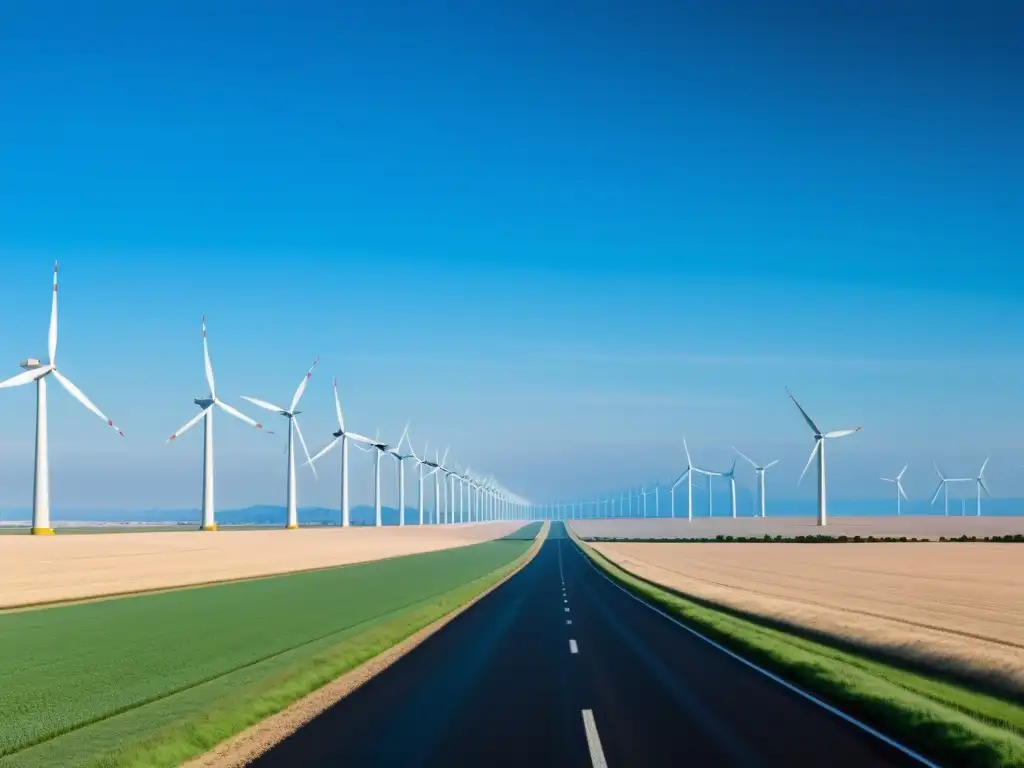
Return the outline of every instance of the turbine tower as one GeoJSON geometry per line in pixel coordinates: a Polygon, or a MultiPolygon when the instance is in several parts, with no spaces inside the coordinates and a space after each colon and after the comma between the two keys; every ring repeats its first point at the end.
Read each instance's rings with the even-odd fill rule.
{"type": "Polygon", "coordinates": [[[105,421],[109,427],[123,437],[123,432],[86,397],[71,381],[58,371],[56,364],[58,325],[58,265],[54,264],[50,326],[48,337],[48,362],[44,364],[34,358],[28,358],[19,365],[26,371],[0,383],[0,388],[9,388],[35,382],[37,387],[36,432],[33,495],[33,513],[31,533],[37,535],[50,535],[54,533],[50,520],[48,448],[47,394],[46,376],[52,375],[63,388],[85,407],[105,421]]]}
{"type": "Polygon", "coordinates": [[[818,525],[824,527],[827,523],[826,482],[825,455],[824,440],[845,437],[861,430],[860,426],[850,429],[839,430],[823,433],[787,389],[787,393],[798,409],[808,425],[813,430],[815,443],[807,463],[798,481],[798,485],[817,454],[818,462],[818,525]]]}
{"type": "Polygon", "coordinates": [[[765,474],[766,470],[777,464],[780,460],[775,460],[764,466],[760,466],[749,457],[733,446],[733,450],[741,457],[745,459],[754,469],[758,482],[760,502],[760,518],[766,517],[765,510],[765,474]]]}
{"type": "MultiPolygon", "coordinates": [[[[382,527],[382,504],[381,493],[380,460],[382,455],[397,449],[401,443],[393,447],[380,441],[378,428],[376,439],[370,443],[370,448],[364,450],[376,450],[374,457],[374,496],[375,518],[375,527],[382,527]]],[[[406,432],[403,430],[402,439],[404,439],[406,432]]]]}
{"type": "Polygon", "coordinates": [[[311,377],[319,358],[317,357],[300,382],[294,394],[289,408],[285,409],[266,401],[247,396],[240,397],[259,407],[283,416],[288,420],[286,505],[287,513],[286,529],[298,529],[296,494],[296,481],[293,433],[297,436],[307,459],[307,463],[316,478],[316,471],[311,459],[298,422],[296,417],[300,412],[296,410],[311,377]]]}
{"type": "Polygon", "coordinates": [[[374,441],[369,438],[346,430],[338,392],[337,378],[333,379],[334,398],[339,429],[333,433],[334,439],[307,462],[311,465],[331,450],[340,441],[342,450],[341,459],[341,525],[348,528],[350,524],[349,509],[349,497],[348,468],[349,448],[348,441],[353,440],[358,444],[371,445],[374,441]]]}
{"type": "Polygon", "coordinates": [[[901,482],[903,476],[907,469],[907,465],[905,465],[898,475],[894,478],[881,477],[880,479],[886,482],[890,482],[895,484],[897,505],[897,515],[901,515],[901,498],[908,500],[901,482]]]}
{"type": "MultiPolygon", "coordinates": [[[[216,395],[213,372],[209,354],[205,319],[203,315],[202,322],[202,330],[205,370],[209,393],[207,397],[194,399],[194,403],[200,407],[201,411],[173,434],[166,442],[170,443],[197,423],[200,419],[204,419],[204,449],[202,515],[201,531],[216,531],[214,511],[213,433],[213,407],[216,406],[233,416],[259,429],[263,428],[261,424],[220,400],[216,395]]],[[[269,429],[267,434],[274,434],[269,429]]]]}

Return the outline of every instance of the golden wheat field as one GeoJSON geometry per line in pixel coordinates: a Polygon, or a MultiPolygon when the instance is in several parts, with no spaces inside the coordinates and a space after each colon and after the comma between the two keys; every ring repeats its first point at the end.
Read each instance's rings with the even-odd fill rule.
{"type": "Polygon", "coordinates": [[[1024,545],[1008,543],[770,544],[660,543],[594,543],[595,549],[633,573],[676,590],[734,608],[808,628],[904,657],[961,671],[1007,689],[1024,692],[1024,545]]]}
{"type": "Polygon", "coordinates": [[[520,521],[443,526],[407,526],[219,531],[112,533],[46,536],[0,536],[0,609],[27,605],[270,575],[446,549],[499,538],[522,527],[520,521]]]}

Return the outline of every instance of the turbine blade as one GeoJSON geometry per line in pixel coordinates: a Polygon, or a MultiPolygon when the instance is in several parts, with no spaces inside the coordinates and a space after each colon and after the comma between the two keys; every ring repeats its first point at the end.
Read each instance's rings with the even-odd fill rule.
{"type": "Polygon", "coordinates": [[[937,474],[940,478],[940,479],[944,481],[946,479],[938,467],[936,462],[933,461],[933,466],[937,474]]]}
{"type": "Polygon", "coordinates": [[[58,265],[55,261],[53,276],[53,286],[51,314],[48,338],[48,352],[50,365],[55,365],[55,357],[57,349],[58,329],[58,265]]]}
{"type": "Polygon", "coordinates": [[[755,462],[745,454],[738,449],[734,446],[732,446],[734,451],[741,457],[745,459],[750,465],[756,469],[758,468],[755,462]]]}
{"type": "Polygon", "coordinates": [[[798,485],[799,485],[806,473],[819,450],[820,446],[820,440],[816,440],[814,447],[810,455],[807,463],[798,481],[798,485]]]}
{"type": "MultiPolygon", "coordinates": [[[[229,405],[218,399],[214,399],[214,403],[228,413],[241,420],[259,429],[263,429],[262,425],[246,415],[229,405]]],[[[269,435],[274,433],[268,430],[269,435]]]]}
{"type": "Polygon", "coordinates": [[[207,406],[174,433],[164,442],[169,443],[181,435],[201,420],[212,406],[207,406]]]}
{"type": "Polygon", "coordinates": [[[780,460],[775,460],[761,468],[762,470],[763,471],[779,463],[780,460]]]}
{"type": "Polygon", "coordinates": [[[293,396],[289,410],[293,414],[307,386],[308,382],[312,375],[313,371],[319,360],[319,356],[317,356],[298,386],[293,396]]]}
{"type": "Polygon", "coordinates": [[[311,465],[329,452],[336,445],[343,439],[340,437],[335,438],[316,454],[309,459],[307,463],[311,465]]]}
{"type": "Polygon", "coordinates": [[[374,443],[371,441],[367,441],[365,446],[362,441],[355,441],[354,439],[353,443],[354,447],[364,452],[370,452],[375,449],[373,447],[374,443]]]}
{"type": "Polygon", "coordinates": [[[861,430],[860,426],[852,429],[838,430],[827,433],[821,436],[826,439],[832,439],[839,438],[853,434],[861,430]]]}
{"type": "Polygon", "coordinates": [[[407,422],[404,428],[399,441],[398,442],[395,447],[395,450],[400,452],[403,442],[407,439],[409,427],[412,422],[407,422]]]}
{"type": "Polygon", "coordinates": [[[242,398],[253,404],[266,410],[280,414],[287,413],[284,409],[271,403],[247,396],[239,396],[242,398]]]}
{"type": "Polygon", "coordinates": [[[941,480],[936,489],[930,502],[930,505],[934,505],[935,502],[943,488],[945,484],[945,479],[941,480]]]}
{"type": "Polygon", "coordinates": [[[0,383],[0,388],[10,388],[20,386],[35,381],[49,373],[54,368],[50,365],[45,365],[35,369],[25,371],[1,382],[0,383]]]}
{"type": "Polygon", "coordinates": [[[208,348],[207,331],[205,321],[205,314],[202,317],[202,329],[204,356],[205,372],[210,390],[210,395],[212,399],[216,400],[216,396],[215,389],[213,371],[208,348]]]}
{"type": "Polygon", "coordinates": [[[333,383],[334,397],[338,422],[340,431],[344,432],[344,424],[338,391],[337,379],[334,376],[333,383]]]}
{"type": "Polygon", "coordinates": [[[314,474],[315,479],[318,479],[315,468],[313,464],[299,424],[296,418],[293,417],[291,420],[294,425],[300,444],[307,459],[307,463],[314,474]]]}
{"type": "Polygon", "coordinates": [[[821,436],[822,434],[820,430],[788,389],[786,389],[787,394],[794,403],[807,423],[816,435],[821,436]]]}
{"type": "Polygon", "coordinates": [[[904,499],[905,500],[909,501],[909,500],[901,483],[897,481],[898,492],[901,494],[904,499]]]}
{"type": "Polygon", "coordinates": [[[983,476],[985,469],[990,459],[986,458],[979,472],[979,479],[983,476]]]}
{"type": "Polygon", "coordinates": [[[897,480],[901,479],[905,473],[909,465],[905,465],[903,469],[901,471],[897,476],[897,480]]]}
{"type": "Polygon", "coordinates": [[[374,445],[378,442],[365,436],[354,433],[345,433],[347,437],[351,440],[356,444],[374,445]]]}
{"type": "Polygon", "coordinates": [[[691,455],[688,449],[686,438],[684,436],[683,440],[684,444],[684,450],[686,455],[688,467],[692,465],[691,455]]]}
{"type": "Polygon", "coordinates": [[[88,409],[107,423],[107,425],[120,435],[123,436],[123,432],[101,411],[67,378],[54,368],[52,374],[72,396],[88,409]]]}

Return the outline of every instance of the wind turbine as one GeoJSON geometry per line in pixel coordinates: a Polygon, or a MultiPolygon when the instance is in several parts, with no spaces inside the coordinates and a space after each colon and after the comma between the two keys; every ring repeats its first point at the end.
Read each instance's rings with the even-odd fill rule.
{"type": "Polygon", "coordinates": [[[28,358],[19,365],[26,371],[0,383],[0,388],[9,388],[35,382],[37,387],[36,433],[33,496],[33,516],[31,533],[37,535],[50,535],[54,533],[50,520],[48,446],[47,395],[46,377],[51,374],[71,396],[106,422],[108,426],[123,437],[123,432],[86,397],[71,381],[58,371],[55,360],[57,347],[58,323],[58,265],[54,264],[50,326],[48,337],[48,362],[44,364],[34,358],[28,358]]]}
{"type": "Polygon", "coordinates": [[[247,396],[240,396],[251,403],[266,410],[277,413],[288,419],[287,464],[287,480],[286,495],[287,519],[286,528],[291,529],[298,529],[296,494],[296,482],[293,432],[298,438],[307,459],[307,463],[316,478],[316,471],[311,459],[296,417],[300,412],[296,410],[319,358],[317,357],[300,382],[294,394],[289,408],[285,409],[263,400],[247,396]]]}
{"type": "Polygon", "coordinates": [[[933,466],[940,479],[940,481],[931,500],[931,505],[934,505],[940,491],[944,491],[944,513],[947,517],[949,513],[948,508],[948,487],[949,483],[964,482],[971,482],[975,478],[953,478],[945,477],[939,469],[937,465],[933,461],[933,466]]]}
{"type": "Polygon", "coordinates": [[[798,481],[800,483],[816,454],[818,459],[818,525],[823,526],[827,525],[826,494],[826,478],[824,440],[845,437],[861,430],[860,426],[850,429],[839,430],[823,433],[787,389],[787,393],[798,409],[808,425],[814,433],[815,443],[807,463],[798,481]]]}
{"type": "Polygon", "coordinates": [[[710,474],[706,471],[695,466],[692,462],[686,439],[684,437],[683,441],[687,464],[686,468],[676,479],[670,487],[670,504],[672,517],[675,517],[675,489],[683,479],[687,480],[688,504],[688,519],[692,521],[693,503],[693,490],[692,483],[694,473],[703,474],[710,474]]]}
{"type": "Polygon", "coordinates": [[[758,481],[760,501],[760,517],[765,518],[765,474],[766,470],[777,464],[780,460],[775,460],[764,466],[760,466],[749,457],[733,446],[733,450],[741,457],[745,459],[754,469],[758,481]]]}
{"type": "Polygon", "coordinates": [[[341,443],[342,451],[341,486],[341,523],[343,527],[350,527],[349,509],[348,459],[349,453],[348,441],[352,440],[359,444],[371,445],[374,441],[367,437],[345,430],[343,414],[338,393],[337,378],[333,379],[334,398],[339,429],[333,433],[334,439],[307,462],[311,465],[331,450],[336,444],[341,443]]]}
{"type": "Polygon", "coordinates": [[[984,480],[984,471],[990,459],[986,458],[976,478],[975,477],[977,496],[977,508],[976,515],[981,517],[981,495],[983,489],[987,496],[991,498],[991,494],[984,480]]]}
{"type": "Polygon", "coordinates": [[[645,519],[647,516],[647,500],[648,492],[643,484],[640,489],[640,495],[642,498],[642,515],[645,519]]]}
{"type": "MultiPolygon", "coordinates": [[[[424,525],[424,479],[434,472],[433,470],[425,475],[423,468],[426,467],[435,466],[415,454],[411,438],[407,438],[409,443],[411,456],[416,461],[418,470],[418,517],[420,526],[424,525]]],[[[428,443],[424,444],[424,455],[426,454],[428,443]]]]}
{"type": "Polygon", "coordinates": [[[735,458],[733,464],[729,471],[721,474],[721,476],[729,479],[731,495],[732,515],[733,520],[737,518],[737,508],[736,485],[735,477],[736,463],[735,458]]]}
{"type": "Polygon", "coordinates": [[[907,469],[907,465],[905,465],[898,475],[894,478],[881,477],[880,479],[884,481],[894,483],[896,488],[897,510],[897,515],[901,515],[901,497],[908,500],[901,483],[902,478],[907,469]]]}
{"type": "MultiPolygon", "coordinates": [[[[382,527],[382,507],[380,473],[380,459],[382,454],[389,453],[399,447],[401,442],[397,445],[393,447],[380,441],[378,428],[376,439],[370,443],[370,450],[376,449],[374,456],[374,494],[375,516],[375,527],[382,527]]],[[[407,433],[403,432],[403,439],[407,433]]]]}
{"type": "MultiPolygon", "coordinates": [[[[399,443],[393,448],[388,450],[388,454],[392,456],[397,463],[399,526],[405,526],[405,490],[404,467],[404,460],[410,458],[415,458],[413,454],[400,454],[402,443],[407,439],[409,423],[407,423],[399,443]]],[[[410,440],[410,452],[412,445],[410,440]]]]}
{"type": "MultiPolygon", "coordinates": [[[[204,450],[202,516],[201,530],[208,531],[217,530],[214,517],[213,430],[213,407],[217,406],[231,415],[259,429],[263,428],[261,424],[220,400],[216,395],[213,372],[209,354],[205,319],[203,315],[202,326],[205,372],[210,394],[206,398],[194,398],[194,403],[200,407],[201,411],[173,434],[166,442],[170,443],[204,418],[204,450]]],[[[270,435],[274,432],[267,430],[270,435]]]]}
{"type": "Polygon", "coordinates": [[[653,490],[655,505],[655,517],[660,518],[660,499],[659,501],[660,493],[660,485],[656,482],[654,485],[653,490]]]}

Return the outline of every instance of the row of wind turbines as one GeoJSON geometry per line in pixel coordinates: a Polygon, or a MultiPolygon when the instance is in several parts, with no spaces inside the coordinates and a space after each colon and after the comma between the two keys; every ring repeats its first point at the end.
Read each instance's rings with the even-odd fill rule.
{"type": "MultiPolygon", "coordinates": [[[[542,515],[560,519],[583,517],[648,517],[648,496],[654,496],[654,517],[660,517],[660,483],[655,483],[650,491],[646,485],[617,494],[606,494],[593,500],[556,503],[544,505],[542,515]]],[[[827,484],[825,458],[825,441],[845,437],[860,431],[861,427],[823,432],[787,388],[787,394],[813,433],[814,446],[798,481],[802,481],[812,463],[817,459],[817,517],[819,526],[827,526],[827,484]]],[[[703,475],[708,480],[708,517],[713,515],[712,479],[718,477],[729,480],[731,500],[731,517],[737,519],[736,459],[728,471],[718,471],[697,466],[693,461],[685,437],[683,443],[687,466],[668,487],[670,501],[670,516],[676,517],[676,489],[685,480],[687,484],[687,519],[693,519],[693,476],[703,475]]],[[[949,515],[949,484],[972,482],[976,484],[977,500],[976,515],[981,516],[982,493],[992,498],[983,474],[990,459],[986,458],[976,477],[948,477],[933,463],[940,480],[930,502],[933,506],[940,494],[945,492],[945,516],[949,515]]],[[[765,475],[766,471],[780,462],[776,460],[761,465],[734,446],[732,451],[752,466],[755,474],[760,518],[766,517],[765,475]]],[[[894,478],[883,477],[879,479],[893,484],[896,492],[896,514],[902,515],[901,500],[909,500],[901,482],[909,466],[905,466],[894,478]]]]}
{"type": "MultiPolygon", "coordinates": [[[[241,396],[251,404],[284,417],[288,421],[286,490],[287,528],[297,528],[295,437],[315,478],[315,462],[340,443],[342,467],[341,500],[341,525],[350,526],[348,457],[350,441],[361,450],[374,452],[376,526],[382,525],[380,458],[388,455],[397,462],[400,525],[405,525],[405,460],[414,459],[419,469],[419,523],[425,524],[424,485],[429,476],[434,476],[433,523],[525,519],[531,507],[525,499],[507,489],[491,475],[483,476],[445,463],[448,452],[432,461],[417,455],[408,436],[408,423],[398,442],[393,445],[346,430],[335,378],[334,397],[338,426],[333,440],[314,456],[310,456],[297,417],[301,412],[298,407],[318,362],[317,357],[300,382],[287,408],[251,396],[241,396]],[[445,481],[444,505],[441,504],[441,476],[445,481]],[[408,453],[401,452],[405,442],[409,444],[408,453]]],[[[125,435],[83,392],[56,368],[58,328],[58,267],[55,263],[48,342],[48,360],[45,364],[31,357],[20,364],[26,371],[0,383],[0,389],[36,383],[36,425],[33,491],[32,534],[53,535],[50,513],[47,404],[47,378],[51,376],[80,403],[102,419],[121,437],[125,435]]],[[[274,432],[218,397],[209,351],[205,315],[202,327],[205,374],[210,393],[193,401],[201,410],[167,439],[168,444],[200,422],[204,422],[204,438],[201,530],[216,531],[214,493],[213,417],[216,408],[270,435],[274,432]]]]}

